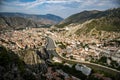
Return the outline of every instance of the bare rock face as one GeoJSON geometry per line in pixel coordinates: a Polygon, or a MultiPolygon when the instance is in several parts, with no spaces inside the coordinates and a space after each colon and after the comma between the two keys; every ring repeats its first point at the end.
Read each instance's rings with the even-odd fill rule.
{"type": "MultiPolygon", "coordinates": [[[[25,65],[26,63],[28,67],[33,71],[37,73],[41,73],[39,72],[45,73],[47,70],[47,66],[43,59],[39,58],[41,57],[35,52],[37,51],[31,50],[27,50],[20,52],[19,55],[25,63],[25,65]]],[[[42,55],[41,53],[40,55],[42,55]]]]}
{"type": "Polygon", "coordinates": [[[47,69],[48,67],[44,60],[43,60],[39,57],[34,50],[23,50],[15,53],[10,50],[9,50],[2,46],[0,46],[0,80],[40,80],[42,75],[43,74],[47,72],[47,69]]]}
{"type": "Polygon", "coordinates": [[[31,65],[36,64],[40,64],[41,63],[41,59],[40,58],[35,52],[31,50],[28,50],[23,53],[26,55],[22,56],[25,63],[31,65]]]}

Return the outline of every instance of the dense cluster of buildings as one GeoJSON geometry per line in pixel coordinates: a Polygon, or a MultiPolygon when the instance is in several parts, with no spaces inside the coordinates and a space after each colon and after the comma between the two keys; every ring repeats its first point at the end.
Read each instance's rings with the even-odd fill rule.
{"type": "Polygon", "coordinates": [[[44,32],[45,31],[41,29],[37,29],[33,28],[31,29],[26,29],[22,30],[12,31],[1,34],[0,35],[0,44],[9,48],[15,51],[20,49],[31,48],[36,48],[45,44],[45,37],[43,36],[44,32]]]}
{"type": "Polygon", "coordinates": [[[89,38],[84,37],[86,36],[81,37],[74,35],[69,36],[63,35],[61,34],[65,34],[65,31],[64,30],[58,33],[59,32],[51,32],[52,35],[50,35],[55,41],[57,44],[57,46],[62,45],[66,46],[66,48],[60,50],[60,54],[65,56],[66,58],[71,59],[71,58],[77,60],[84,61],[88,60],[86,61],[90,61],[91,60],[91,56],[95,59],[99,59],[103,56],[110,57],[119,64],[120,64],[120,43],[118,42],[112,41],[108,39],[109,40],[101,40],[93,37],[89,38]]]}

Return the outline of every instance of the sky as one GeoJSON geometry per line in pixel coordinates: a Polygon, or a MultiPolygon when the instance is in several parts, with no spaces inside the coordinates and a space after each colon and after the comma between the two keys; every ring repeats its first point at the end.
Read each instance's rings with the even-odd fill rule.
{"type": "Polygon", "coordinates": [[[120,7],[120,0],[0,0],[0,12],[17,12],[21,13],[34,14],[52,14],[57,15],[61,17],[65,18],[73,14],[78,13],[85,10],[105,10],[107,9],[120,7]]]}

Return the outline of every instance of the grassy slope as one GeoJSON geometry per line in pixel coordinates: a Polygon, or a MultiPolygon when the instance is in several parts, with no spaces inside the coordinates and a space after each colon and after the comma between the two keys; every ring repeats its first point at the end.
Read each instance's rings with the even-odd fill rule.
{"type": "Polygon", "coordinates": [[[120,14],[120,8],[112,10],[112,12],[108,15],[105,17],[104,17],[97,19],[92,20],[91,22],[83,26],[85,27],[82,28],[77,30],[76,33],[77,34],[79,35],[83,33],[87,33],[86,34],[91,32],[93,29],[97,31],[101,31],[114,32],[120,32],[120,17],[119,12],[120,14]]]}
{"type": "MultiPolygon", "coordinates": [[[[56,25],[57,26],[55,27],[62,28],[72,23],[80,23],[80,24],[85,22],[86,21],[93,19],[99,19],[99,18],[111,16],[113,17],[118,16],[120,18],[119,14],[120,12],[120,8],[115,8],[117,9],[113,9],[104,11],[95,11],[97,10],[89,11],[83,11],[83,12],[72,15],[64,20],[64,22],[63,20],[60,24],[56,25]]],[[[109,17],[109,18],[110,18],[111,17],[109,17]]]]}

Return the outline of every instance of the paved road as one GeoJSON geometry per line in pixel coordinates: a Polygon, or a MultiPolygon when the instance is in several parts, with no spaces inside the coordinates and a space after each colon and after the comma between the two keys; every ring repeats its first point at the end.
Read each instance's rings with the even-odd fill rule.
{"type": "Polygon", "coordinates": [[[46,48],[48,52],[49,56],[51,56],[51,54],[57,57],[59,56],[56,54],[55,48],[56,48],[53,40],[49,37],[47,37],[47,43],[46,48]]]}
{"type": "MultiPolygon", "coordinates": [[[[114,75],[118,75],[116,76],[120,78],[119,74],[120,76],[120,71],[114,69],[104,66],[97,64],[88,62],[84,62],[72,60],[69,60],[65,58],[58,54],[57,53],[55,50],[48,50],[49,55],[50,54],[52,54],[57,57],[58,57],[67,62],[79,63],[82,64],[87,65],[87,66],[92,68],[93,69],[99,70],[102,71],[109,73],[112,73],[114,75]]],[[[46,48],[48,49],[52,49],[55,48],[55,45],[53,40],[49,37],[47,37],[48,41],[46,48]]],[[[117,77],[117,79],[118,79],[118,78],[117,77]]]]}
{"type": "Polygon", "coordinates": [[[54,41],[49,37],[47,37],[47,44],[46,49],[55,49],[56,48],[54,44],[54,41]]]}

